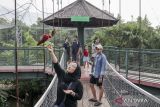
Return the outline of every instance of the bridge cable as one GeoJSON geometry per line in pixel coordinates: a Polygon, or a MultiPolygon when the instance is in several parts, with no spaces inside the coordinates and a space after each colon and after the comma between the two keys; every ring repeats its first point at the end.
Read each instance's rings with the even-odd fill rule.
{"type": "MultiPolygon", "coordinates": [[[[61,12],[61,27],[60,36],[60,40],[62,37],[62,16],[63,14],[61,12]]],[[[60,0],[61,10],[62,8],[62,0],[60,0]]]]}
{"type": "Polygon", "coordinates": [[[101,26],[102,26],[101,29],[101,36],[103,36],[103,27],[104,21],[103,23],[104,11],[104,0],[102,0],[102,13],[101,26]]]}
{"type": "MultiPolygon", "coordinates": [[[[58,29],[59,35],[60,35],[60,31],[59,33],[60,30],[59,31],[60,27],[59,29],[60,25],[59,27],[60,23],[60,19],[59,10],[59,4],[60,6],[59,2],[61,1],[57,0],[57,3],[58,7],[57,5],[58,17],[58,29]]],[[[58,40],[59,38],[58,42],[60,40],[60,36],[59,37],[58,40]]]]}
{"type": "MultiPolygon", "coordinates": [[[[12,11],[9,11],[5,13],[0,14],[0,16],[3,16],[11,13],[16,11],[14,10],[10,10],[12,11]]],[[[22,5],[15,9],[17,10],[28,4],[32,4],[30,3],[26,3],[22,5]]],[[[15,13],[13,13],[13,14],[14,14],[15,13]]]]}
{"type": "MultiPolygon", "coordinates": [[[[36,40],[38,40],[38,30],[37,32],[38,28],[36,31],[36,40]]],[[[36,17],[38,21],[38,13],[36,9],[36,17]]],[[[35,0],[35,5],[37,5],[37,1],[35,0]]],[[[38,27],[38,23],[37,22],[36,27],[38,27]]]]}
{"type": "Polygon", "coordinates": [[[52,0],[53,4],[53,11],[52,9],[53,13],[53,18],[52,22],[53,28],[54,30],[54,0],[52,0]]]}

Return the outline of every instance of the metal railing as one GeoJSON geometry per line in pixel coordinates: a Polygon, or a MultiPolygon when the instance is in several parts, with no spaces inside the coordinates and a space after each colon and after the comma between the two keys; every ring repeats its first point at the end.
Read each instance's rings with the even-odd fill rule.
{"type": "MultiPolygon", "coordinates": [[[[57,76],[55,73],[54,77],[51,82],[49,86],[45,92],[39,100],[35,105],[34,107],[51,107],[54,103],[56,99],[57,91],[57,83],[58,81],[57,76]]],[[[63,52],[60,62],[61,67],[64,68],[65,65],[64,62],[65,57],[64,59],[64,54],[63,52]]]]}
{"type": "Polygon", "coordinates": [[[125,77],[129,79],[130,78],[129,76],[134,74],[135,75],[137,79],[135,80],[141,81],[143,77],[145,78],[149,78],[156,79],[154,78],[160,79],[160,50],[146,49],[128,49],[110,48],[105,48],[104,51],[107,57],[109,62],[113,64],[114,64],[114,66],[119,73],[123,73],[125,76],[125,77]]]}
{"type": "MultiPolygon", "coordinates": [[[[48,53],[47,49],[43,47],[20,47],[17,49],[18,53],[18,66],[43,66],[45,61],[45,65],[50,65],[51,63],[51,58],[49,54],[48,53]],[[45,53],[45,58],[44,56],[45,53]]],[[[13,48],[0,48],[0,66],[15,66],[15,49],[13,48]]],[[[55,48],[56,57],[57,55],[59,59],[63,50],[62,49],[57,47],[58,48],[55,48]]]]}
{"type": "MultiPolygon", "coordinates": [[[[44,62],[44,58],[43,57],[44,54],[43,49],[45,48],[39,48],[35,47],[37,48],[19,48],[17,49],[18,53],[18,65],[22,65],[24,66],[29,65],[29,66],[33,65],[42,66],[44,62]]],[[[14,48],[0,48],[0,62],[1,60],[0,66],[14,66],[15,64],[15,52],[14,48]],[[6,60],[3,60],[4,59],[6,60]]]]}
{"type": "Polygon", "coordinates": [[[160,99],[159,99],[151,94],[140,88],[126,79],[121,75],[107,62],[108,64],[108,69],[106,77],[104,81],[104,86],[106,94],[106,98],[107,98],[111,106],[112,107],[154,107],[160,107],[160,99]]]}

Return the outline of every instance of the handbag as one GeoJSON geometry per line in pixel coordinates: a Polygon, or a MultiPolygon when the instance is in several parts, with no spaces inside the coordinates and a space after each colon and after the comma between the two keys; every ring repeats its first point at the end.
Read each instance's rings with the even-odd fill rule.
{"type": "MultiPolygon", "coordinates": [[[[59,105],[55,105],[52,107],[65,107],[66,93],[64,97],[64,98],[60,104],[59,105]]],[[[68,90],[70,88],[73,83],[71,82],[67,88],[68,90]]]]}

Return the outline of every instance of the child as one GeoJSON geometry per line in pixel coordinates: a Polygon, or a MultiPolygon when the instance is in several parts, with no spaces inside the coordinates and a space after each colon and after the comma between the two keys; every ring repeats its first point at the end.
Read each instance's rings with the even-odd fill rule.
{"type": "Polygon", "coordinates": [[[87,45],[86,45],[83,52],[83,64],[85,69],[86,63],[88,68],[89,68],[89,54],[87,45]]]}

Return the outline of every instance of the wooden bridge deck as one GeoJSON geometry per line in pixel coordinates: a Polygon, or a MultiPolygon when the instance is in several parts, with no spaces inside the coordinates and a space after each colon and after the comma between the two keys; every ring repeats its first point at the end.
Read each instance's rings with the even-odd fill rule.
{"type": "MultiPolygon", "coordinates": [[[[54,71],[53,73],[52,68],[48,67],[45,68],[45,70],[44,70],[44,66],[18,66],[18,79],[39,79],[37,78],[41,79],[44,78],[48,78],[48,76],[50,77],[54,75],[54,71]]],[[[0,66],[0,79],[9,79],[13,80],[17,78],[16,77],[15,66],[0,66]]]]}
{"type": "MultiPolygon", "coordinates": [[[[94,102],[89,102],[88,99],[91,98],[92,98],[91,89],[90,91],[89,82],[87,81],[82,81],[84,90],[84,93],[82,98],[79,102],[78,100],[78,107],[95,107],[94,104],[94,102]]],[[[99,106],[97,107],[110,107],[109,103],[108,102],[105,97],[105,95],[103,95],[102,100],[102,104],[99,106]]],[[[97,95],[98,97],[98,94],[97,95]]]]}
{"type": "MultiPolygon", "coordinates": [[[[155,72],[151,73],[142,71],[140,73],[140,79],[139,76],[139,71],[128,70],[127,79],[131,81],[132,83],[139,84],[146,86],[158,88],[160,88],[160,73],[153,73],[155,72]]],[[[117,72],[118,70],[120,74],[126,78],[126,70],[124,69],[119,69],[119,66],[117,66],[117,72]]],[[[116,69],[114,64],[111,64],[113,68],[114,67],[116,69]]]]}
{"type": "MultiPolygon", "coordinates": [[[[139,84],[152,87],[160,88],[160,74],[147,73],[143,72],[140,73],[140,79],[139,76],[139,72],[137,71],[133,71],[129,70],[128,72],[128,76],[127,79],[136,84],[139,84]]],[[[126,74],[124,70],[121,70],[120,74],[124,76],[125,78],[126,76],[126,74]]]]}
{"type": "MultiPolygon", "coordinates": [[[[22,72],[26,73],[24,72],[34,72],[32,73],[37,72],[38,72],[46,73],[50,75],[53,75],[54,73],[53,71],[52,73],[52,68],[48,67],[45,68],[45,72],[44,71],[44,66],[18,66],[18,72],[24,73],[22,72]]],[[[15,66],[0,66],[0,73],[15,73],[15,66]]]]}
{"type": "MultiPolygon", "coordinates": [[[[94,102],[90,102],[87,100],[93,97],[91,91],[90,87],[89,86],[89,74],[90,68],[88,69],[83,69],[83,68],[82,66],[82,70],[81,81],[83,85],[84,91],[84,93],[82,98],[79,102],[78,100],[78,107],[95,107],[97,106],[94,106],[94,102]]],[[[102,98],[102,104],[99,106],[98,107],[110,107],[110,106],[106,98],[105,97],[105,92],[102,98]]],[[[95,87],[97,91],[97,97],[98,95],[98,87],[95,87]]]]}

